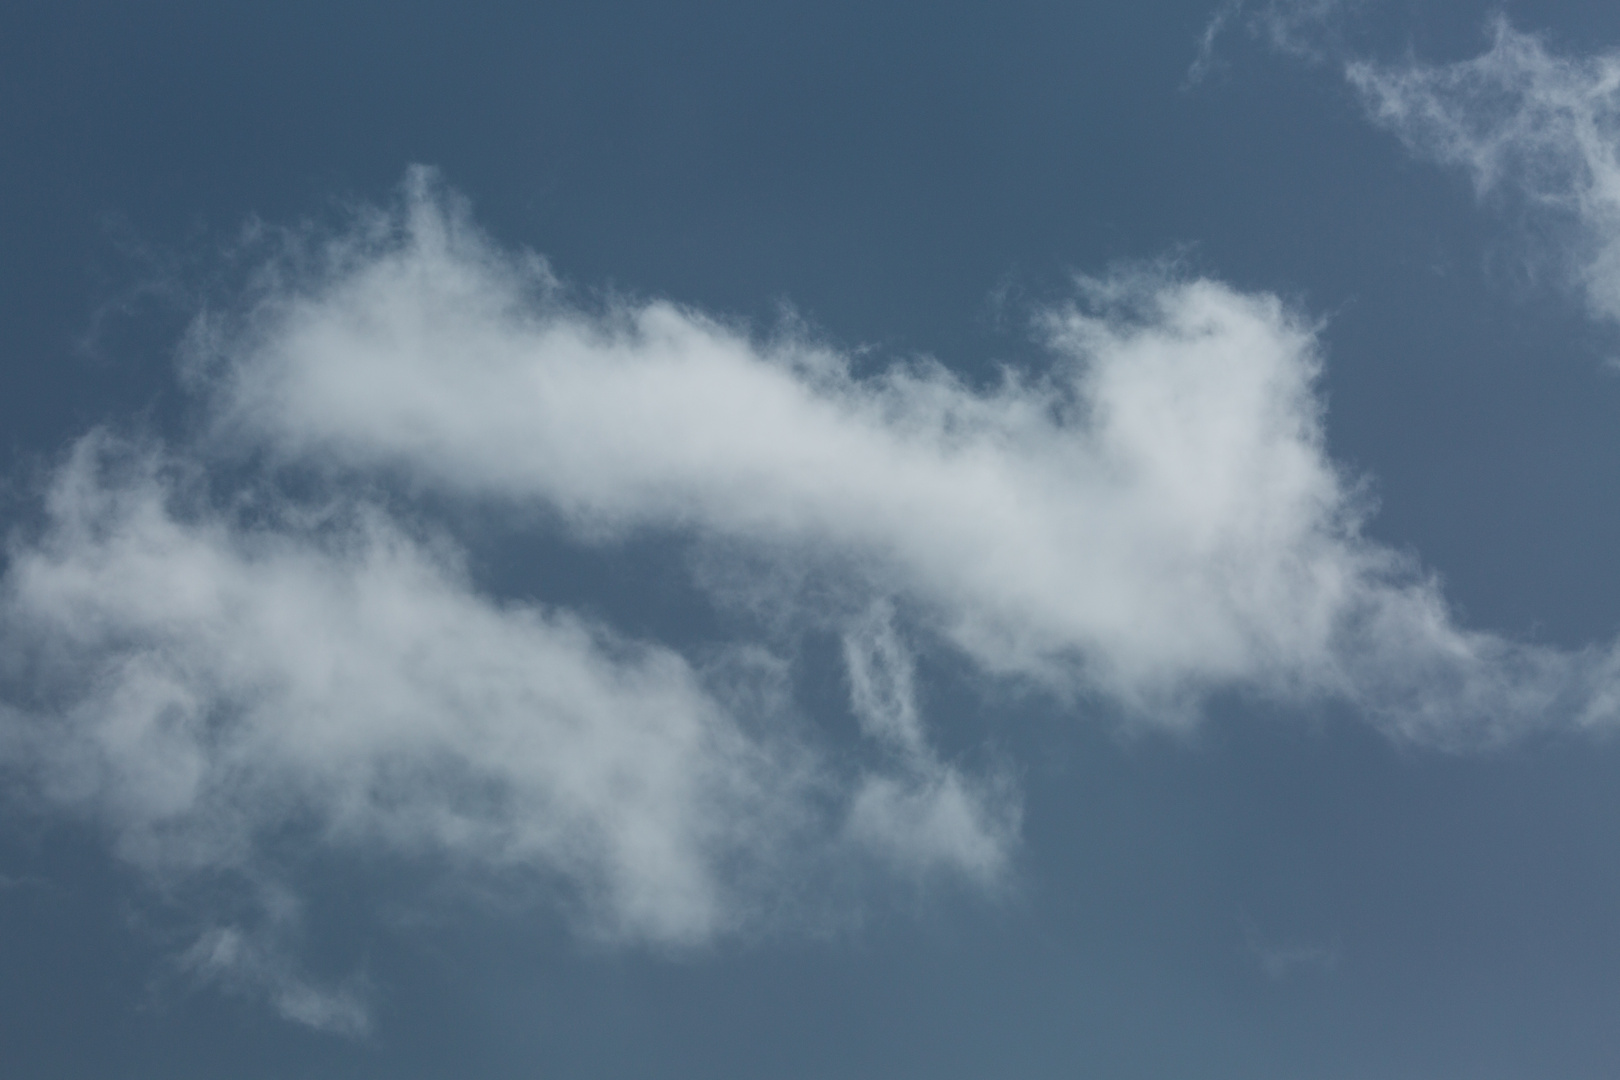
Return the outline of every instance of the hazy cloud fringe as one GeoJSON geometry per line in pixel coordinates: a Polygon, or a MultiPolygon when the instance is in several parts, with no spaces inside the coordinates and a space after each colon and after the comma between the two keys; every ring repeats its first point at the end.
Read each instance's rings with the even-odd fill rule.
{"type": "Polygon", "coordinates": [[[1620,55],[1612,52],[1583,57],[1560,56],[1535,35],[1516,30],[1502,17],[1492,22],[1490,49],[1472,59],[1449,64],[1429,64],[1413,59],[1395,65],[1361,61],[1347,64],[1347,76],[1361,94],[1376,122],[1392,130],[1416,155],[1466,170],[1481,195],[1513,198],[1557,230],[1560,256],[1569,260],[1569,272],[1581,286],[1595,315],[1620,321],[1620,55]]]}

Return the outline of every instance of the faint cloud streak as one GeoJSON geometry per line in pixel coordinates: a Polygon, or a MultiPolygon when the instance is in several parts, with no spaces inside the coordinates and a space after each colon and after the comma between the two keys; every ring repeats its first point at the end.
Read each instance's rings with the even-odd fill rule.
{"type": "Polygon", "coordinates": [[[1359,60],[1347,64],[1346,76],[1360,94],[1375,122],[1396,134],[1415,156],[1462,169],[1470,176],[1479,195],[1518,202],[1529,214],[1554,227],[1558,252],[1596,317],[1620,322],[1620,53],[1610,52],[1581,57],[1558,55],[1538,36],[1517,30],[1500,16],[1490,26],[1490,48],[1475,58],[1450,64],[1427,64],[1413,58],[1396,65],[1359,60]]]}

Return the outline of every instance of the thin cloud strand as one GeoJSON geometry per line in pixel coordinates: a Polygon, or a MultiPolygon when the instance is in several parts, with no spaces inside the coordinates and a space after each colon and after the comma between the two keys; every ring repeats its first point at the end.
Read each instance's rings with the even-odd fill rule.
{"type": "Polygon", "coordinates": [[[1416,156],[1466,170],[1481,195],[1517,198],[1537,217],[1561,227],[1559,256],[1568,260],[1570,273],[1583,289],[1593,313],[1603,319],[1620,321],[1620,55],[1612,52],[1583,57],[1557,55],[1537,36],[1514,29],[1503,17],[1491,23],[1491,48],[1473,59],[1449,64],[1429,64],[1414,59],[1395,66],[1360,60],[1346,65],[1347,77],[1363,98],[1374,121],[1394,132],[1416,156]]]}

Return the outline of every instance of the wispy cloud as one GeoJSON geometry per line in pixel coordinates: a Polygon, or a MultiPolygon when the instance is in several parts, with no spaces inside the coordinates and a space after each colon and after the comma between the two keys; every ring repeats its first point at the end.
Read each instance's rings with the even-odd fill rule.
{"type": "Polygon", "coordinates": [[[1343,25],[1349,17],[1367,6],[1366,0],[1223,0],[1212,13],[1197,43],[1197,52],[1187,74],[1186,86],[1195,86],[1221,68],[1219,49],[1222,38],[1235,31],[1243,34],[1282,54],[1301,60],[1319,62],[1331,59],[1339,52],[1343,25]]]}
{"type": "Polygon", "coordinates": [[[967,870],[989,885],[1000,880],[1019,825],[1018,802],[1010,781],[1000,775],[980,780],[941,760],[929,743],[918,706],[913,657],[895,625],[893,606],[879,600],[844,632],[843,642],[853,710],[867,735],[888,751],[897,768],[867,777],[856,796],[849,822],[850,835],[860,842],[920,870],[967,870]]]}
{"type": "Polygon", "coordinates": [[[335,985],[321,984],[299,968],[285,938],[274,927],[253,932],[236,926],[210,927],[177,959],[178,968],[203,983],[228,993],[266,1000],[284,1019],[326,1032],[353,1037],[368,1035],[373,1025],[365,979],[353,976],[335,985]]]}
{"type": "Polygon", "coordinates": [[[56,892],[58,887],[47,878],[36,875],[12,875],[0,874],[0,894],[16,892],[56,892]]]}
{"type": "Polygon", "coordinates": [[[1620,53],[1610,50],[1581,55],[1558,51],[1539,35],[1519,30],[1502,14],[1488,22],[1489,47],[1469,60],[1433,64],[1409,53],[1393,63],[1363,55],[1346,43],[1345,27],[1369,5],[1348,0],[1228,0],[1215,10],[1200,40],[1188,82],[1197,83],[1218,66],[1218,41],[1235,26],[1284,56],[1340,66],[1374,122],[1395,134],[1415,157],[1462,170],[1471,179],[1479,198],[1523,216],[1535,238],[1526,258],[1555,261],[1583,293],[1594,316],[1612,322],[1620,321],[1620,53]]]}
{"type": "Polygon", "coordinates": [[[1415,155],[1467,171],[1480,195],[1517,204],[1555,234],[1555,254],[1565,262],[1598,317],[1620,321],[1620,52],[1575,56],[1558,54],[1536,35],[1518,31],[1500,16],[1490,26],[1490,47],[1476,58],[1448,64],[1428,64],[1412,57],[1397,65],[1361,60],[1347,64],[1346,75],[1360,93],[1375,121],[1395,133],[1415,155]]]}
{"type": "Polygon", "coordinates": [[[1337,946],[1314,944],[1294,944],[1290,945],[1250,940],[1250,948],[1258,965],[1267,978],[1277,982],[1284,982],[1302,970],[1330,974],[1339,968],[1339,951],[1337,946]]]}
{"type": "Polygon", "coordinates": [[[1289,938],[1278,939],[1263,933],[1255,922],[1246,915],[1240,915],[1244,944],[1254,963],[1265,977],[1274,982],[1285,982],[1301,973],[1332,974],[1338,969],[1341,957],[1341,946],[1336,933],[1330,940],[1289,938]]]}

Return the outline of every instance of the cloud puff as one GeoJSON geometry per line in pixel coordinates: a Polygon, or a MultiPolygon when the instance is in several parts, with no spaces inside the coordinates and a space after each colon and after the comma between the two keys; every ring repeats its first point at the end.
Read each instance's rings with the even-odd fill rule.
{"type": "Polygon", "coordinates": [[[53,705],[16,734],[38,747],[46,790],[57,802],[90,804],[118,821],[123,852],[140,863],[217,866],[238,859],[270,809],[279,819],[311,814],[326,838],[416,849],[442,848],[499,864],[536,860],[563,869],[594,896],[593,910],[624,931],[677,940],[706,934],[724,917],[709,867],[728,847],[764,844],[775,837],[778,793],[802,782],[788,745],[754,741],[711,699],[685,661],[664,649],[631,646],[564,614],[493,602],[474,593],[447,557],[413,541],[373,510],[322,528],[323,535],[238,527],[212,516],[178,517],[169,481],[154,463],[94,438],[80,445],[50,494],[48,530],[35,546],[14,549],[2,599],[9,678],[53,705]]]}
{"type": "Polygon", "coordinates": [[[1467,170],[1480,194],[1516,197],[1545,221],[1565,227],[1559,240],[1595,314],[1608,320],[1620,320],[1620,53],[1571,58],[1553,53],[1537,36],[1517,31],[1502,17],[1491,23],[1491,48],[1473,59],[1439,66],[1411,60],[1397,66],[1360,61],[1347,64],[1347,76],[1361,94],[1374,120],[1394,132],[1416,155],[1467,170]]]}
{"type": "MultiPolygon", "coordinates": [[[[1141,719],[1186,724],[1209,693],[1230,688],[1287,701],[1345,699],[1397,732],[1451,744],[1491,739],[1546,720],[1607,716],[1608,648],[1573,655],[1525,646],[1456,626],[1433,579],[1359,532],[1366,500],[1326,455],[1315,382],[1320,366],[1313,325],[1276,299],[1148,268],[1082,283],[1076,303],[1047,313],[1040,327],[1053,359],[1043,373],[1005,372],[994,386],[976,389],[936,363],[902,364],[859,378],[844,355],[796,337],[761,342],[743,329],[667,302],[621,303],[594,312],[568,302],[540,262],[496,249],[424,172],[415,174],[398,213],[327,244],[238,309],[199,326],[191,363],[196,383],[213,397],[220,444],[268,447],[278,460],[338,475],[393,475],[455,495],[555,514],[583,544],[635,530],[666,530],[783,566],[818,566],[850,595],[905,598],[920,624],[990,673],[1030,680],[1074,700],[1108,700],[1141,719]]],[[[773,606],[801,609],[824,601],[783,586],[773,606]]],[[[731,586],[756,597],[793,574],[731,586]]]]}
{"type": "Polygon", "coordinates": [[[409,534],[376,507],[351,501],[317,508],[273,500],[262,487],[239,490],[224,509],[209,503],[196,462],[95,434],[79,443],[53,480],[38,533],[14,539],[0,593],[0,750],[45,804],[106,826],[122,855],[172,894],[199,880],[234,882],[243,899],[226,912],[210,899],[199,915],[208,925],[183,966],[228,988],[263,994],[290,1018],[343,1031],[364,1029],[363,1001],[355,989],[326,990],[301,975],[293,959],[300,923],[298,851],[353,852],[449,865],[464,874],[521,879],[534,891],[561,893],[587,932],[611,939],[690,945],[757,924],[767,907],[785,910],[814,867],[864,851],[909,871],[917,864],[991,878],[1013,836],[1010,793],[986,794],[937,761],[845,776],[799,736],[775,666],[743,655],[707,674],[666,648],[632,642],[563,612],[487,598],[472,587],[452,546],[409,534]],[[926,826],[873,831],[873,790],[887,791],[926,826]],[[725,702],[746,697],[753,712],[741,716],[725,702]]]}

